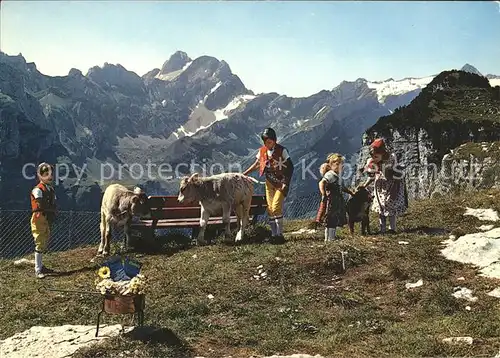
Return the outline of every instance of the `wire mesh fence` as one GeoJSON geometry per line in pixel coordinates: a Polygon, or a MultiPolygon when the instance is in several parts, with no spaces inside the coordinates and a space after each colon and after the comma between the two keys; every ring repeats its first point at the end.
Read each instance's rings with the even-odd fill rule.
{"type": "MultiPolygon", "coordinates": [[[[62,251],[87,245],[97,245],[100,241],[100,214],[96,212],[76,211],[59,211],[51,230],[48,251],[62,251]]],[[[0,210],[0,259],[14,258],[26,255],[34,251],[34,241],[31,232],[31,212],[27,210],[0,210]]],[[[287,198],[284,206],[286,219],[305,219],[314,217],[320,201],[319,193],[316,193],[297,198],[287,198]]],[[[116,230],[113,234],[113,241],[121,241],[123,233],[116,230]]],[[[171,230],[162,230],[156,234],[167,235],[171,230]]],[[[266,221],[267,217],[263,216],[258,221],[266,221]]]]}

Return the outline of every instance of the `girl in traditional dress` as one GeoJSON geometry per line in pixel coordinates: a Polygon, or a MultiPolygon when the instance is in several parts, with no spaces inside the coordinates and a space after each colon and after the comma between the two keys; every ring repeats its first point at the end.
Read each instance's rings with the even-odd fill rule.
{"type": "MultiPolygon", "coordinates": [[[[324,219],[324,216],[326,212],[326,202],[325,197],[322,196],[322,200],[320,202],[316,216],[315,220],[311,223],[310,228],[317,230],[322,223],[324,219]]],[[[330,169],[328,162],[326,161],[320,166],[319,170],[321,177],[320,181],[322,180],[324,176],[330,169]]]]}
{"type": "Polygon", "coordinates": [[[389,216],[389,229],[388,233],[396,233],[396,218],[404,213],[408,207],[408,201],[402,166],[398,166],[396,155],[388,151],[383,139],[376,139],[370,146],[370,154],[371,158],[367,161],[364,171],[368,174],[369,178],[362,187],[366,187],[372,183],[374,183],[372,210],[379,214],[380,233],[386,233],[386,220],[389,216]]]}
{"type": "Polygon", "coordinates": [[[328,167],[322,170],[328,169],[319,183],[319,189],[322,196],[322,203],[326,203],[326,211],[324,216],[325,230],[325,242],[336,240],[336,228],[344,226],[347,222],[346,211],[346,203],[343,194],[345,192],[354,195],[351,191],[342,184],[342,180],[341,175],[344,159],[340,154],[335,153],[328,156],[327,160],[328,164],[328,167]]]}

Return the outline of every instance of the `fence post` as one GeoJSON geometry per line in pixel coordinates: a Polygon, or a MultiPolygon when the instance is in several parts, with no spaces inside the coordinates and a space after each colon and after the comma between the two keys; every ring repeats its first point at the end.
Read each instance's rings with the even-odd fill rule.
{"type": "Polygon", "coordinates": [[[72,235],[73,217],[73,213],[72,209],[69,213],[70,217],[69,222],[69,227],[68,232],[69,236],[68,245],[68,249],[71,249],[72,247],[72,235]]]}

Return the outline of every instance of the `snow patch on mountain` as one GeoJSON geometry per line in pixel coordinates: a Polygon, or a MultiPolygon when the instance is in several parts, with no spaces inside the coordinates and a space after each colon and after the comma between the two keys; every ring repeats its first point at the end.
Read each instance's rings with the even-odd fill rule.
{"type": "Polygon", "coordinates": [[[323,106],[315,115],[315,118],[317,116],[321,113],[326,109],[327,109],[327,106],[323,106]]]}
{"type": "Polygon", "coordinates": [[[450,239],[443,242],[446,247],[440,251],[447,259],[477,266],[480,270],[480,275],[485,277],[496,278],[500,278],[500,266],[498,259],[500,252],[500,228],[496,228],[489,231],[464,235],[455,240],[450,239]]]}
{"type": "Polygon", "coordinates": [[[209,94],[212,94],[214,92],[221,86],[222,82],[220,81],[211,89],[209,94]]]}
{"type": "Polygon", "coordinates": [[[404,94],[415,90],[424,88],[426,86],[432,81],[435,76],[428,76],[430,77],[418,78],[407,78],[400,80],[395,80],[391,79],[386,81],[378,82],[367,82],[367,86],[371,89],[377,90],[376,91],[379,103],[385,103],[386,98],[390,96],[395,96],[404,94]]]}
{"type": "Polygon", "coordinates": [[[200,103],[204,103],[207,100],[208,96],[215,92],[222,84],[222,83],[220,80],[210,91],[204,98],[200,103]]]}
{"type": "MultiPolygon", "coordinates": [[[[214,114],[216,118],[215,122],[228,118],[230,112],[236,109],[242,104],[246,103],[254,99],[257,96],[251,95],[241,95],[236,97],[225,107],[225,108],[214,111],[214,114]]],[[[212,122],[210,125],[213,124],[212,122]]]]}
{"type": "Polygon", "coordinates": [[[491,78],[490,77],[489,82],[492,87],[499,86],[500,86],[500,78],[491,78]]]}
{"type": "MultiPolygon", "coordinates": [[[[181,128],[177,129],[177,133],[183,134],[185,136],[191,136],[195,134],[197,132],[190,132],[185,129],[184,126],[180,126],[180,127],[181,128]]],[[[173,133],[177,135],[178,138],[180,136],[175,132],[173,133]]]]}
{"type": "Polygon", "coordinates": [[[182,69],[168,73],[164,74],[160,74],[160,73],[155,76],[155,78],[165,81],[171,81],[175,79],[191,65],[193,61],[189,61],[191,62],[186,63],[182,69]]]}
{"type": "Polygon", "coordinates": [[[296,122],[292,124],[292,126],[294,129],[298,128],[302,126],[306,123],[310,121],[310,119],[300,119],[302,120],[297,120],[296,122]]]}
{"type": "MultiPolygon", "coordinates": [[[[429,77],[417,78],[407,78],[400,80],[395,80],[391,79],[384,81],[372,81],[374,82],[367,81],[366,83],[369,88],[376,91],[379,102],[383,104],[388,96],[399,96],[415,90],[424,88],[433,80],[435,76],[427,76],[429,77]]],[[[493,75],[488,75],[489,82],[492,87],[500,86],[500,78],[493,75]]],[[[463,67],[462,69],[468,72],[481,74],[480,72],[472,66],[468,65],[463,67]]]]}
{"type": "MultiPolygon", "coordinates": [[[[257,96],[251,95],[241,95],[234,98],[226,107],[212,111],[208,110],[200,100],[200,102],[193,111],[188,122],[178,128],[173,134],[178,139],[185,136],[192,136],[200,131],[208,128],[215,123],[228,118],[231,112],[238,108],[241,105],[254,99],[257,96]]],[[[213,90],[214,92],[219,86],[216,85],[213,90]]]]}

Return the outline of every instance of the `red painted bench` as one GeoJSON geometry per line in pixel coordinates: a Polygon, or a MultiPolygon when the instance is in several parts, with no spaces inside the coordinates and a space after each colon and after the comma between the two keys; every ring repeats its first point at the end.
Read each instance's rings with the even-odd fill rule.
{"type": "MultiPolygon", "coordinates": [[[[196,203],[179,203],[176,196],[149,196],[150,214],[148,217],[142,217],[138,220],[133,222],[131,226],[135,236],[142,236],[146,235],[154,239],[156,229],[181,228],[187,228],[192,229],[192,237],[195,238],[199,230],[201,211],[200,205],[196,203]]],[[[253,195],[250,213],[250,221],[253,225],[259,216],[265,214],[267,206],[265,196],[259,195],[253,195]]],[[[218,216],[214,216],[209,219],[208,228],[223,228],[222,215],[222,211],[218,216]]],[[[237,218],[233,211],[230,217],[231,224],[236,224],[237,218]]]]}

